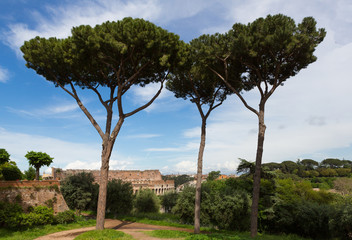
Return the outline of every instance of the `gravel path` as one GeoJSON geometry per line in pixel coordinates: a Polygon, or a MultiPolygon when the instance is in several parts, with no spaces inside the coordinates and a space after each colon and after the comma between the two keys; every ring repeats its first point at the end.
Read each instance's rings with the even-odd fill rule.
{"type": "MultiPolygon", "coordinates": [[[[193,230],[191,229],[180,228],[165,226],[159,226],[139,223],[122,221],[118,220],[110,219],[106,219],[104,227],[118,230],[131,235],[137,240],[157,240],[161,238],[155,238],[147,235],[142,231],[163,230],[177,230],[182,231],[193,232],[193,230]]],[[[70,230],[59,232],[36,238],[36,240],[72,240],[79,235],[87,231],[94,230],[95,226],[93,227],[89,227],[77,229],[70,230]]],[[[163,240],[169,240],[164,238],[163,240]]]]}

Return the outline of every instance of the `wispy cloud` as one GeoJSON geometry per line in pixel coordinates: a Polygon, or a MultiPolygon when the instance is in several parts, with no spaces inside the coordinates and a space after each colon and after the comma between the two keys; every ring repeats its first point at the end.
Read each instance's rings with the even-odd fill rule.
{"type": "Polygon", "coordinates": [[[163,135],[157,134],[138,134],[136,135],[127,135],[126,138],[133,139],[143,139],[154,138],[162,136],[163,135]]]}
{"type": "Polygon", "coordinates": [[[6,69],[0,66],[0,82],[4,83],[8,81],[9,77],[9,71],[6,69]]]}
{"type": "Polygon", "coordinates": [[[83,115],[75,111],[78,110],[78,105],[75,103],[67,103],[69,104],[58,105],[48,106],[44,108],[29,110],[31,111],[20,109],[15,109],[11,107],[7,107],[8,111],[16,114],[33,118],[65,118],[80,117],[83,115]]]}

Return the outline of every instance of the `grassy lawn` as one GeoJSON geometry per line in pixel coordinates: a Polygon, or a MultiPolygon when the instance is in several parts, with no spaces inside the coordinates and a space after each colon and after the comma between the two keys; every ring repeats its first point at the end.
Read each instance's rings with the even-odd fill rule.
{"type": "Polygon", "coordinates": [[[134,239],[133,237],[120,231],[118,231],[111,229],[105,229],[103,230],[95,230],[89,231],[79,235],[79,236],[74,239],[76,240],[130,240],[134,239]]]}
{"type": "MultiPolygon", "coordinates": [[[[251,238],[249,233],[240,233],[234,232],[220,233],[216,233],[202,234],[196,235],[191,233],[179,231],[169,230],[156,230],[145,232],[147,235],[158,238],[182,238],[186,240],[254,240],[251,238]]],[[[308,240],[294,235],[270,235],[265,234],[259,235],[253,239],[268,240],[308,240]]]]}
{"type": "Polygon", "coordinates": [[[74,223],[66,224],[50,225],[40,226],[32,228],[21,230],[15,230],[0,228],[0,239],[5,240],[31,240],[41,236],[57,232],[68,230],[80,228],[93,226],[97,223],[96,222],[95,220],[89,220],[85,221],[81,221],[74,223]]]}
{"type": "Polygon", "coordinates": [[[191,233],[187,232],[178,231],[172,230],[155,230],[153,231],[149,231],[143,232],[147,235],[152,236],[150,237],[163,238],[184,238],[192,235],[191,233]]]}

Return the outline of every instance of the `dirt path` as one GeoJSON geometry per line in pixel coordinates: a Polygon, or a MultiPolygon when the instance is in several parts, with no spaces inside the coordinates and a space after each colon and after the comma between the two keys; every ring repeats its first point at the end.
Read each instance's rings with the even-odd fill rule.
{"type": "MultiPolygon", "coordinates": [[[[193,230],[191,229],[180,228],[164,226],[159,226],[139,223],[122,221],[118,220],[110,219],[105,219],[105,228],[109,228],[118,230],[123,232],[132,236],[137,240],[156,240],[160,239],[158,238],[151,237],[147,235],[142,231],[163,230],[177,230],[182,231],[193,232],[193,230]]],[[[59,232],[36,238],[36,240],[72,240],[79,235],[87,231],[94,230],[95,226],[93,227],[89,227],[77,229],[70,230],[59,232]]],[[[163,240],[169,240],[164,238],[163,240]]]]}

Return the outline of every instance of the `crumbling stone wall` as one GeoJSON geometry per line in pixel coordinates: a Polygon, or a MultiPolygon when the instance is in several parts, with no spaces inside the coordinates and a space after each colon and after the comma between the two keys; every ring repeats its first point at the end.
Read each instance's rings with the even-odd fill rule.
{"type": "MultiPolygon", "coordinates": [[[[136,193],[141,189],[149,188],[158,195],[161,195],[170,190],[174,190],[174,180],[170,180],[164,181],[159,170],[146,170],[142,171],[138,170],[109,170],[109,180],[116,179],[120,179],[126,182],[131,182],[133,189],[134,193],[136,193]]],[[[61,180],[65,179],[67,176],[72,175],[83,172],[89,172],[93,174],[96,183],[99,183],[100,175],[100,170],[94,170],[72,169],[64,170],[57,168],[52,168],[52,175],[54,179],[61,180]]]]}
{"type": "Polygon", "coordinates": [[[60,181],[0,181],[0,201],[18,202],[26,212],[29,206],[33,207],[43,205],[53,208],[55,214],[69,209],[59,189],[60,187],[60,181]]]}

